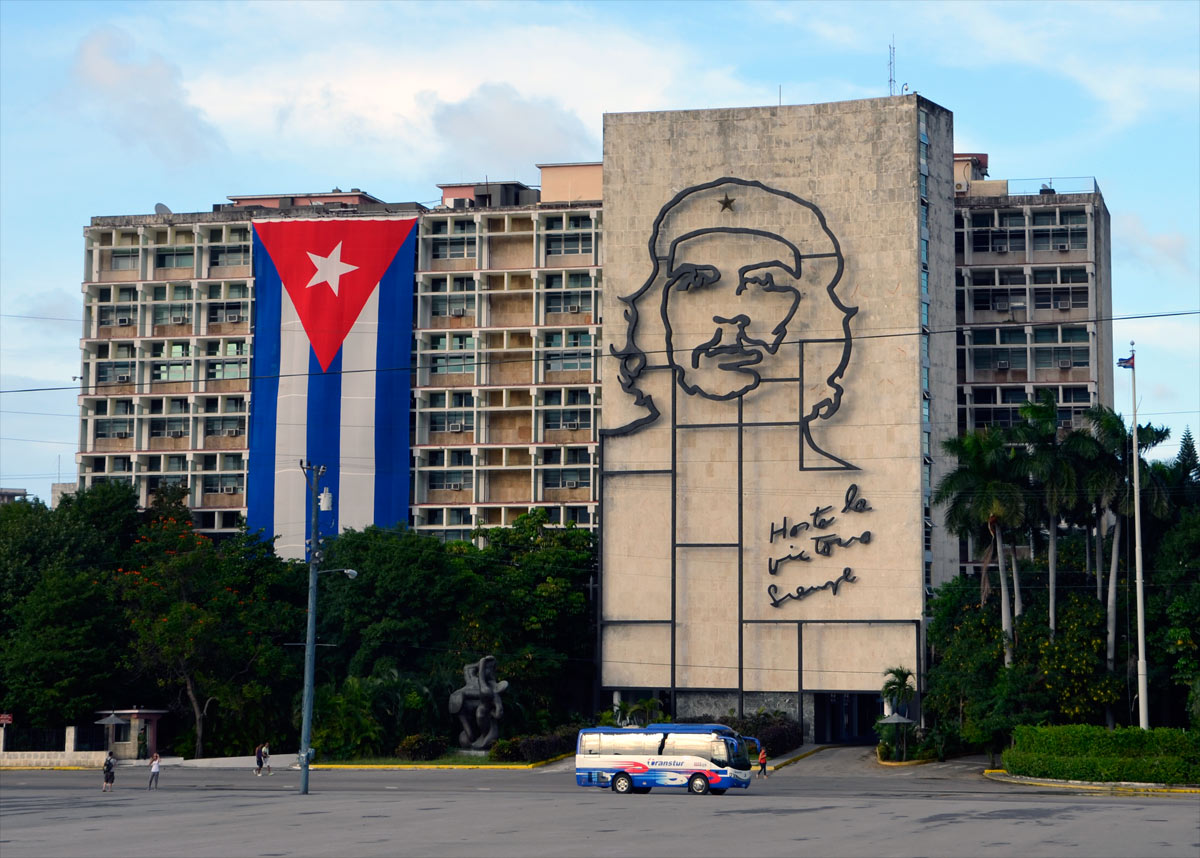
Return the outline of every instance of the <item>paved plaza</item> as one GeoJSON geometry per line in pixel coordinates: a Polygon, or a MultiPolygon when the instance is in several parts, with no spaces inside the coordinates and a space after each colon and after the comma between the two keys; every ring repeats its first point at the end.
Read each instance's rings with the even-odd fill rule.
{"type": "Polygon", "coordinates": [[[255,777],[250,768],[165,767],[160,791],[147,792],[144,768],[120,767],[114,794],[101,794],[99,772],[7,771],[0,773],[0,853],[6,858],[33,856],[386,856],[698,856],[1022,856],[1200,856],[1200,797],[1193,795],[1114,796],[1067,788],[996,783],[983,777],[980,759],[898,768],[879,767],[866,747],[824,750],[752,783],[750,790],[700,797],[662,789],[645,796],[617,796],[606,790],[576,788],[570,759],[534,770],[314,771],[310,796],[297,795],[298,772],[277,768],[273,777],[255,777]]]}

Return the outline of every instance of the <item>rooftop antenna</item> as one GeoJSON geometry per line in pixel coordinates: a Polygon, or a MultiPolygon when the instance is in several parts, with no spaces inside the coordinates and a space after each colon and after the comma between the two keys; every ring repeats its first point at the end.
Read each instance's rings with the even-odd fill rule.
{"type": "Polygon", "coordinates": [[[895,61],[895,54],[894,33],[891,42],[889,45],[889,96],[896,96],[895,61]]]}
{"type": "Polygon", "coordinates": [[[163,203],[156,203],[154,207],[155,213],[157,215],[171,215],[172,211],[163,203]]]}

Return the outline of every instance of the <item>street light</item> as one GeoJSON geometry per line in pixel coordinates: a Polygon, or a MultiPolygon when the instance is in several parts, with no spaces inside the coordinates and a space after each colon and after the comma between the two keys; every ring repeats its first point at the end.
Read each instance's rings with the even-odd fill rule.
{"type": "Polygon", "coordinates": [[[301,737],[299,754],[301,774],[299,791],[301,795],[308,795],[309,772],[312,755],[311,734],[314,688],[316,637],[317,585],[318,576],[326,572],[341,572],[352,580],[358,576],[357,571],[352,569],[317,570],[323,555],[320,544],[319,511],[332,509],[332,495],[327,488],[322,492],[318,492],[320,478],[325,474],[325,467],[302,461],[300,465],[309,488],[311,499],[311,529],[308,550],[309,581],[307,627],[306,635],[301,737]]]}

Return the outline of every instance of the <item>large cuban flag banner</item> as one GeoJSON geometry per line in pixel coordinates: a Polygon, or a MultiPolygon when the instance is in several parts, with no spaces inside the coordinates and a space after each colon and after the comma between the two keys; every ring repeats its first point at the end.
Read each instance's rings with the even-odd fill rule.
{"type": "Polygon", "coordinates": [[[247,524],[252,533],[261,529],[265,538],[277,535],[276,549],[283,558],[303,558],[311,526],[310,495],[299,464],[302,459],[327,468],[320,485],[333,493],[333,510],[320,513],[321,534],[330,535],[348,527],[394,527],[408,518],[410,354],[416,231],[416,219],[321,219],[260,220],[254,222],[255,330],[252,365],[247,524]]]}

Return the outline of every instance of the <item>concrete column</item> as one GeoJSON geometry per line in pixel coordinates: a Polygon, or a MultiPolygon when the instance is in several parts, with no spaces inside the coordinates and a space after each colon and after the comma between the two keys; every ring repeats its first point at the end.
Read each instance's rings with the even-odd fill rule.
{"type": "Polygon", "coordinates": [[[66,726],[65,731],[64,746],[63,750],[68,753],[74,752],[76,749],[76,728],[73,726],[66,726]]]}

